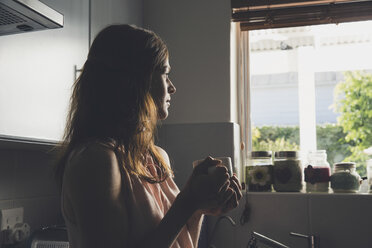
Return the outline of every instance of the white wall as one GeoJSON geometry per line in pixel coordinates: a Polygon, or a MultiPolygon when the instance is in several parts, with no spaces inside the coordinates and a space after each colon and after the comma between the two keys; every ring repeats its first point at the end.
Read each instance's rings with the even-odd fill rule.
{"type": "Polygon", "coordinates": [[[171,79],[178,90],[172,99],[172,105],[170,109],[170,116],[165,123],[187,123],[210,122],[231,122],[230,96],[230,1],[198,0],[179,1],[169,0],[144,0],[144,27],[154,30],[166,41],[170,51],[171,79]]]}
{"type": "MultiPolygon", "coordinates": [[[[165,39],[171,52],[172,78],[177,88],[170,110],[171,114],[166,123],[230,122],[235,119],[231,106],[230,73],[230,1],[178,1],[164,0],[156,1],[112,0],[105,4],[101,1],[92,0],[92,39],[101,28],[110,23],[131,23],[152,29],[165,39]]],[[[25,34],[0,37],[0,116],[0,135],[8,135],[56,140],[60,139],[63,131],[71,86],[74,80],[74,64],[79,68],[83,65],[88,51],[89,26],[88,0],[70,1],[48,1],[44,2],[65,15],[65,25],[63,29],[42,31],[25,34]]]]}
{"type": "Polygon", "coordinates": [[[170,77],[178,90],[172,98],[172,103],[169,116],[159,133],[159,144],[164,146],[175,163],[172,163],[176,176],[176,181],[181,187],[191,172],[191,162],[209,155],[216,156],[231,156],[239,174],[241,168],[240,149],[240,128],[237,124],[237,90],[236,83],[237,75],[236,66],[237,40],[235,34],[237,27],[231,24],[231,10],[230,1],[196,0],[183,1],[163,0],[144,0],[144,27],[154,31],[167,43],[170,53],[170,64],[172,68],[170,77]],[[230,125],[232,121],[236,125],[230,125]]]}
{"type": "Polygon", "coordinates": [[[109,24],[119,23],[126,24],[133,24],[141,27],[143,24],[143,0],[104,0],[106,1],[98,0],[91,0],[91,14],[92,12],[91,21],[91,28],[92,26],[91,35],[92,42],[94,38],[100,30],[109,24]]]}

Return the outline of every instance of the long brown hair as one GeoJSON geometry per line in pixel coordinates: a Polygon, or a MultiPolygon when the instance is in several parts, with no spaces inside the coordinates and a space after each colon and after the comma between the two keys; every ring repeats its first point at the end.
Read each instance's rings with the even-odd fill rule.
{"type": "Polygon", "coordinates": [[[63,142],[61,143],[62,153],[56,168],[56,176],[61,186],[64,169],[70,153],[78,146],[91,141],[106,142],[114,151],[121,166],[130,173],[138,176],[152,183],[161,182],[174,173],[165,162],[154,145],[154,137],[158,115],[155,103],[150,93],[153,72],[161,69],[169,55],[165,43],[154,32],[129,25],[111,25],[102,30],[96,37],[92,45],[80,76],[74,84],[63,142]],[[152,176],[148,174],[145,167],[146,159],[146,154],[150,154],[158,164],[158,176],[152,176]]]}

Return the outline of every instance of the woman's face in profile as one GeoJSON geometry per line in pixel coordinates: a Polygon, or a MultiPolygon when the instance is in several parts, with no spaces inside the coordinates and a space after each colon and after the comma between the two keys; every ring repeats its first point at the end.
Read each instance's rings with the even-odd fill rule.
{"type": "Polygon", "coordinates": [[[175,93],[176,89],[170,80],[169,75],[171,69],[168,58],[167,58],[164,64],[160,69],[155,71],[153,75],[153,79],[151,87],[151,94],[155,102],[158,112],[158,119],[163,120],[167,118],[168,114],[168,108],[170,107],[171,95],[175,93]]]}

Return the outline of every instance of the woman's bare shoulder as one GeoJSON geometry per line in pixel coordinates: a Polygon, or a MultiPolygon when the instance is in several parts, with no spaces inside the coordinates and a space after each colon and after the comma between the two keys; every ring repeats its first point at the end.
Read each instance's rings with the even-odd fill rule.
{"type": "Polygon", "coordinates": [[[121,177],[119,167],[116,156],[113,150],[99,143],[92,143],[85,147],[84,150],[74,155],[66,168],[65,177],[64,181],[74,189],[78,188],[84,191],[84,189],[89,190],[100,190],[105,189],[108,191],[115,189],[119,189],[121,181],[121,177]]]}
{"type": "Polygon", "coordinates": [[[159,153],[163,158],[168,165],[170,164],[169,156],[168,155],[166,151],[162,148],[158,146],[155,146],[159,153]]]}
{"type": "Polygon", "coordinates": [[[70,162],[71,166],[69,166],[70,169],[75,171],[84,170],[96,171],[105,170],[115,169],[117,163],[115,154],[113,150],[102,144],[95,142],[84,147],[81,152],[79,152],[72,156],[70,162]]]}

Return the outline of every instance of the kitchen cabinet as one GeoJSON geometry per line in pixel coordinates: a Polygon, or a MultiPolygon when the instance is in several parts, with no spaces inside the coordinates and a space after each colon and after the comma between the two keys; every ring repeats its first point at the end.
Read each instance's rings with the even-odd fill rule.
{"type": "Polygon", "coordinates": [[[0,37],[0,135],[34,138],[53,140],[59,140],[62,136],[65,123],[65,118],[71,92],[71,87],[74,81],[74,66],[81,67],[86,59],[89,45],[89,0],[81,0],[77,1],[71,0],[58,1],[44,0],[43,2],[64,15],[65,20],[64,27],[59,29],[40,31],[0,37]]]}

